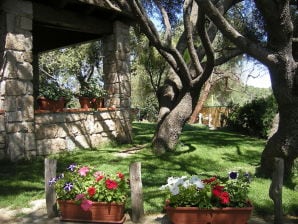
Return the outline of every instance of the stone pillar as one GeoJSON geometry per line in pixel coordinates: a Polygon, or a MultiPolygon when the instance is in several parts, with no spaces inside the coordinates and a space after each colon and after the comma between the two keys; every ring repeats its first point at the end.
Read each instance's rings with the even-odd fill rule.
{"type": "Polygon", "coordinates": [[[0,7],[1,25],[0,36],[1,34],[0,50],[1,54],[0,87],[1,100],[0,109],[4,109],[5,113],[5,117],[6,147],[6,155],[12,160],[17,160],[21,158],[28,158],[36,154],[34,127],[34,110],[33,105],[34,103],[32,78],[33,80],[32,57],[32,27],[33,9],[31,1],[17,0],[1,0],[0,7]]]}
{"type": "Polygon", "coordinates": [[[121,117],[119,118],[118,129],[118,140],[125,142],[131,142],[131,130],[130,107],[131,88],[130,79],[130,71],[129,36],[129,26],[119,21],[115,21],[113,25],[113,34],[108,36],[104,38],[104,63],[103,67],[105,88],[108,93],[105,106],[110,107],[114,107],[120,110],[121,117]]]}

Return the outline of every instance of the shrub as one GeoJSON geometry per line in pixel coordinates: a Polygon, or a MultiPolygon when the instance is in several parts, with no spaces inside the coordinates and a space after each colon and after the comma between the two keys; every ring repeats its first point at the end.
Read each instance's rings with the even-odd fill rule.
{"type": "Polygon", "coordinates": [[[272,126],[272,122],[275,116],[278,111],[276,102],[273,95],[263,98],[257,98],[246,104],[241,107],[237,105],[232,106],[232,111],[228,119],[228,126],[233,129],[252,135],[263,138],[267,138],[270,130],[272,126]]]}

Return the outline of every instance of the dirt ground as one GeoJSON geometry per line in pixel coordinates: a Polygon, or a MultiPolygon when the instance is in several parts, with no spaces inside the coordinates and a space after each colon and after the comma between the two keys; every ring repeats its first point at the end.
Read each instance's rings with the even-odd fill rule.
{"type": "MultiPolygon", "coordinates": [[[[49,219],[47,216],[45,201],[44,199],[40,200],[32,201],[29,208],[25,208],[16,210],[14,210],[7,208],[0,208],[0,223],[11,224],[36,224],[34,223],[41,224],[72,224],[72,222],[64,222],[60,221],[58,217],[53,218],[49,219]]],[[[145,215],[144,219],[138,223],[143,224],[171,224],[166,215],[161,213],[159,214],[155,214],[145,215]]],[[[249,224],[274,224],[272,216],[266,219],[256,216],[252,216],[248,223],[249,224]]],[[[286,217],[284,224],[298,224],[298,217],[286,217]]],[[[126,214],[126,220],[123,224],[135,224],[131,220],[128,214],[126,214]]],[[[78,222],[75,223],[78,224],[78,222]]]]}

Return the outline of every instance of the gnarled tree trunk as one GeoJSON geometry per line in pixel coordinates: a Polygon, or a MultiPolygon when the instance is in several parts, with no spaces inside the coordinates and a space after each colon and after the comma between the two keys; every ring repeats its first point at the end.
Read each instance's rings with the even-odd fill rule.
{"type": "Polygon", "coordinates": [[[189,91],[183,94],[181,99],[177,105],[168,112],[170,113],[165,114],[162,119],[159,119],[155,134],[152,143],[154,149],[157,154],[161,154],[168,150],[174,150],[178,142],[182,129],[187,121],[191,115],[192,111],[192,97],[189,91]]]}
{"type": "Polygon", "coordinates": [[[279,108],[279,125],[277,131],[268,141],[261,157],[261,172],[267,176],[270,176],[273,170],[273,165],[274,157],[282,157],[285,161],[285,178],[289,177],[295,160],[298,156],[298,95],[297,88],[298,90],[297,76],[297,68],[294,61],[289,60],[289,57],[285,54],[282,61],[286,62],[281,64],[273,71],[271,71],[272,86],[279,108]]]}

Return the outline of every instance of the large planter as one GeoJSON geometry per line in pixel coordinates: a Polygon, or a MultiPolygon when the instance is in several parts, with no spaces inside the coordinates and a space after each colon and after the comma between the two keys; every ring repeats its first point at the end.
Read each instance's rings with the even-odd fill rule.
{"type": "Polygon", "coordinates": [[[62,97],[58,100],[52,100],[42,97],[40,97],[37,99],[39,110],[48,110],[54,112],[58,112],[63,111],[64,107],[65,107],[65,103],[66,103],[64,98],[62,97]]]}
{"type": "Polygon", "coordinates": [[[246,224],[249,219],[252,212],[253,207],[239,208],[230,208],[232,207],[222,208],[202,209],[195,207],[178,207],[174,208],[167,205],[166,211],[169,218],[173,224],[246,224]]]}
{"type": "Polygon", "coordinates": [[[124,204],[111,203],[99,202],[93,202],[91,207],[88,211],[84,211],[81,206],[75,203],[75,201],[69,200],[65,201],[61,200],[58,200],[59,207],[60,211],[60,220],[65,221],[77,221],[81,222],[104,223],[110,223],[121,224],[125,221],[124,210],[124,204]]]}

